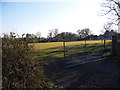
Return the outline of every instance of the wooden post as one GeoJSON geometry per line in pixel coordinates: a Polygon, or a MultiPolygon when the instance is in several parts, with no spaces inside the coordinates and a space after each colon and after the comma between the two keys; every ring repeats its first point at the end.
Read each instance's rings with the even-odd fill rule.
{"type": "Polygon", "coordinates": [[[86,38],[85,40],[85,49],[86,47],[86,38]]]}
{"type": "MultiPolygon", "coordinates": [[[[101,47],[103,44],[103,39],[101,39],[101,47]]],[[[100,51],[102,54],[103,51],[102,47],[100,51]]]]}
{"type": "Polygon", "coordinates": [[[116,40],[117,38],[117,42],[116,42],[117,44],[116,48],[117,46],[117,50],[116,53],[117,51],[117,56],[119,56],[119,38],[120,40],[119,35],[117,35],[116,40]]]}
{"type": "Polygon", "coordinates": [[[64,60],[65,58],[65,41],[63,41],[63,45],[64,53],[64,60]]]}
{"type": "Polygon", "coordinates": [[[117,37],[116,36],[112,36],[112,54],[113,56],[117,56],[117,48],[118,50],[117,45],[118,45],[117,41],[117,37]]]}
{"type": "Polygon", "coordinates": [[[112,54],[113,56],[117,56],[120,57],[120,34],[115,34],[117,35],[112,36],[112,54]]]}
{"type": "Polygon", "coordinates": [[[120,33],[118,36],[118,55],[120,58],[120,33]]]}
{"type": "Polygon", "coordinates": [[[106,40],[104,38],[104,50],[106,47],[106,40]]]}
{"type": "Polygon", "coordinates": [[[85,49],[86,47],[86,34],[85,36],[85,49]]]}

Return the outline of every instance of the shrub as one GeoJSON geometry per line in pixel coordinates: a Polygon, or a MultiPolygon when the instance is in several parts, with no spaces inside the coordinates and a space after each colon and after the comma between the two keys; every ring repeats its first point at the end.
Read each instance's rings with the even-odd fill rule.
{"type": "Polygon", "coordinates": [[[2,86],[4,88],[8,88],[6,89],[13,88],[42,88],[46,87],[47,88],[52,87],[52,85],[46,81],[42,67],[40,67],[40,65],[35,61],[33,57],[32,58],[29,52],[30,52],[30,47],[28,47],[27,40],[22,38],[20,39],[21,38],[16,38],[12,37],[14,38],[2,38],[2,71],[3,75],[2,82],[3,83],[2,86]]]}

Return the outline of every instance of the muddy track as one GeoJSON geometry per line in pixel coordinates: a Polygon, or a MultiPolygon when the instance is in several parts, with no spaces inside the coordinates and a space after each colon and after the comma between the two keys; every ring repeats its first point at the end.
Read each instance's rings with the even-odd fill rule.
{"type": "Polygon", "coordinates": [[[61,61],[57,61],[53,63],[51,63],[47,66],[45,68],[45,73],[50,80],[51,81],[56,85],[59,87],[70,88],[120,88],[120,63],[115,62],[107,60],[105,60],[89,63],[73,67],[69,68],[65,67],[66,65],[66,60],[59,60],[61,61]]]}

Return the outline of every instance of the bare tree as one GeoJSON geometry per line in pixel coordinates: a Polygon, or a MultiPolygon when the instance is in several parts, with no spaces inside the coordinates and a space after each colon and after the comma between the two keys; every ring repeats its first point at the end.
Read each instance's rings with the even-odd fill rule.
{"type": "Polygon", "coordinates": [[[104,7],[104,11],[103,9],[104,13],[103,15],[106,15],[111,14],[115,17],[111,18],[112,19],[116,21],[120,20],[120,1],[118,0],[106,0],[104,1],[106,2],[102,3],[102,7],[104,7]]]}
{"type": "Polygon", "coordinates": [[[52,28],[51,31],[50,29],[47,37],[51,40],[58,35],[58,29],[54,29],[54,31],[52,28]]]}
{"type": "Polygon", "coordinates": [[[48,36],[47,37],[52,40],[53,36],[53,29],[51,29],[50,31],[49,29],[48,36]]]}
{"type": "MultiPolygon", "coordinates": [[[[106,2],[102,3],[102,7],[104,7],[103,13],[104,12],[102,15],[102,16],[106,15],[110,15],[110,18],[108,19],[112,20],[113,24],[113,25],[120,26],[120,0],[106,0],[104,1],[106,2]]],[[[119,33],[119,29],[118,27],[118,31],[119,33]]]]}
{"type": "Polygon", "coordinates": [[[106,25],[105,23],[103,27],[105,29],[103,30],[107,30],[110,31],[113,23],[111,22],[110,24],[109,21],[106,25]]]}
{"type": "Polygon", "coordinates": [[[57,36],[58,34],[58,29],[56,29],[58,28],[54,29],[53,33],[53,37],[57,36]]]}
{"type": "Polygon", "coordinates": [[[82,33],[80,29],[78,30],[77,31],[79,38],[82,38],[82,33]]]}
{"type": "Polygon", "coordinates": [[[80,38],[86,38],[84,37],[88,36],[92,34],[92,32],[89,28],[85,28],[83,29],[79,30],[81,29],[77,30],[77,32],[80,38]]]}

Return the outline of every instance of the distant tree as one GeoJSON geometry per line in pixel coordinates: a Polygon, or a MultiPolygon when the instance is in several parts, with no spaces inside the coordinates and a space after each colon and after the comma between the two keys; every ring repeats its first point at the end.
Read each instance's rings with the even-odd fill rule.
{"type": "Polygon", "coordinates": [[[60,33],[61,34],[57,34],[54,38],[55,41],[63,41],[64,38],[62,34],[60,33]]]}
{"type": "Polygon", "coordinates": [[[31,38],[37,38],[35,34],[31,34],[31,38]]]}
{"type": "Polygon", "coordinates": [[[82,38],[82,33],[80,29],[78,30],[77,31],[79,38],[82,38]]]}
{"type": "Polygon", "coordinates": [[[75,34],[71,32],[65,32],[65,39],[68,40],[75,40],[76,38],[76,34],[75,34]]]}
{"type": "Polygon", "coordinates": [[[88,39],[95,40],[93,39],[97,39],[97,35],[94,35],[92,34],[88,36],[88,39]]]}
{"type": "MultiPolygon", "coordinates": [[[[29,43],[36,42],[37,42],[37,38],[36,35],[27,33],[27,35],[26,33],[24,38],[26,38],[26,39],[29,43]]],[[[23,33],[23,35],[24,35],[24,34],[23,33]]]]}
{"type": "Polygon", "coordinates": [[[86,29],[83,29],[79,30],[81,29],[77,30],[77,32],[80,38],[84,38],[92,34],[92,31],[88,28],[84,28],[86,29]]]}
{"type": "Polygon", "coordinates": [[[58,29],[54,29],[53,33],[53,37],[57,36],[58,34],[58,29]]]}
{"type": "Polygon", "coordinates": [[[37,37],[33,34],[31,34],[27,33],[26,36],[27,39],[31,38],[35,38],[37,37]]]}
{"type": "Polygon", "coordinates": [[[48,35],[49,36],[47,36],[50,41],[54,40],[55,38],[58,34],[58,29],[51,29],[50,31],[49,29],[48,35]]]}
{"type": "Polygon", "coordinates": [[[53,29],[49,30],[47,38],[51,40],[49,41],[52,41],[53,35],[53,29]]]}
{"type": "Polygon", "coordinates": [[[58,41],[62,41],[73,40],[77,40],[77,35],[71,32],[63,32],[61,33],[56,36],[56,40],[58,41]]]}

